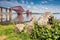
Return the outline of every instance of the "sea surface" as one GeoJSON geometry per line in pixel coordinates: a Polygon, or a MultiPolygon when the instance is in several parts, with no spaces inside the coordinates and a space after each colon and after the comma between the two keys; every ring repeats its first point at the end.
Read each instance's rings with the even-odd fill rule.
{"type": "MultiPolygon", "coordinates": [[[[36,15],[37,21],[39,18],[42,14],[43,13],[40,14],[36,13],[34,14],[30,15],[32,16],[26,17],[26,14],[23,14],[24,18],[24,21],[30,21],[34,15],[35,17],[36,15]]],[[[15,19],[16,21],[17,15],[16,13],[12,13],[12,18],[13,22],[15,19]]],[[[60,14],[56,14],[58,13],[54,14],[53,14],[55,19],[60,19],[60,14]]],[[[6,14],[3,14],[3,19],[4,17],[3,21],[7,20],[6,19],[6,14]]],[[[9,17],[8,15],[8,19],[9,21],[9,17]]]]}

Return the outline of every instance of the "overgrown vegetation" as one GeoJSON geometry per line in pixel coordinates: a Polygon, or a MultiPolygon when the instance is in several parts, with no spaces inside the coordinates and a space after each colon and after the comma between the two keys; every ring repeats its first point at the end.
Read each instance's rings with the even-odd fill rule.
{"type": "Polygon", "coordinates": [[[8,37],[4,40],[59,40],[60,38],[60,23],[57,21],[55,19],[52,25],[44,25],[38,26],[36,22],[34,25],[34,29],[32,30],[32,34],[30,34],[30,35],[24,32],[19,33],[15,33],[14,31],[15,25],[13,22],[12,24],[5,26],[7,25],[0,25],[0,37],[2,35],[6,35],[8,37]]]}
{"type": "Polygon", "coordinates": [[[44,25],[38,26],[36,22],[34,26],[35,26],[35,27],[32,32],[31,37],[33,40],[59,40],[60,38],[60,25],[58,21],[54,20],[54,21],[52,25],[44,25]]]}
{"type": "Polygon", "coordinates": [[[10,25],[5,26],[7,25],[0,25],[0,37],[2,35],[6,35],[8,37],[4,40],[30,40],[30,38],[28,34],[23,32],[19,33],[15,33],[14,31],[15,25],[10,24],[10,25]]]}

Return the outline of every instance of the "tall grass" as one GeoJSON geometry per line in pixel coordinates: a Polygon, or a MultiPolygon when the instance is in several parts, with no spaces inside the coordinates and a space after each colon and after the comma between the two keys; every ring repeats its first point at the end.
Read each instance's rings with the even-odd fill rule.
{"type": "Polygon", "coordinates": [[[23,32],[19,33],[15,33],[14,31],[15,25],[10,24],[10,25],[5,26],[7,25],[0,25],[0,37],[2,35],[6,35],[8,37],[4,40],[30,40],[30,38],[28,34],[23,32]]]}
{"type": "Polygon", "coordinates": [[[59,40],[60,38],[60,23],[57,21],[55,19],[52,25],[40,25],[40,27],[37,23],[37,21],[34,25],[34,29],[33,29],[31,34],[30,35],[27,33],[23,32],[19,33],[15,33],[14,31],[15,25],[14,23],[7,25],[0,25],[0,37],[2,35],[6,35],[8,37],[4,40],[59,40]]]}

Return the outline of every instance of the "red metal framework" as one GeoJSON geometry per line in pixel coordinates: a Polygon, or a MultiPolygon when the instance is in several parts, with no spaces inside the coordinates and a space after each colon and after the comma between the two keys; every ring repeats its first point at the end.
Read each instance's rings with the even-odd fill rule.
{"type": "Polygon", "coordinates": [[[20,15],[24,12],[24,8],[23,10],[22,6],[14,6],[16,7],[12,7],[12,10],[16,11],[18,15],[20,15]]]}

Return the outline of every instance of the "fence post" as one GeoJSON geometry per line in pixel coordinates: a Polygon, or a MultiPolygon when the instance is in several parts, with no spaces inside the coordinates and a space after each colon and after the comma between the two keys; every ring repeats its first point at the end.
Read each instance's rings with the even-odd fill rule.
{"type": "Polygon", "coordinates": [[[12,19],[12,8],[10,8],[9,11],[9,21],[13,20],[12,19]]]}

